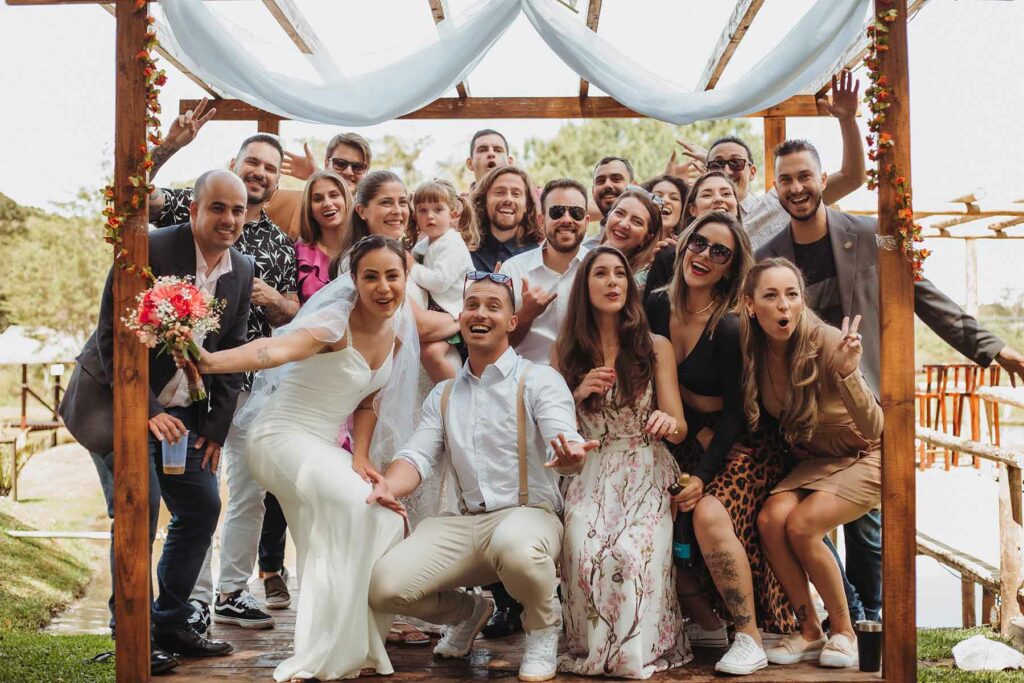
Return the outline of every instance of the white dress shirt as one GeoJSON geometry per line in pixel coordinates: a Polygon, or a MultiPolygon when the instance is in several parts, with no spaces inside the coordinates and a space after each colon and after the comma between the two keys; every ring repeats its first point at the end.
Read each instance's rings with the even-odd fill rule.
{"type": "Polygon", "coordinates": [[[466,273],[475,269],[470,253],[460,233],[454,229],[450,229],[435,240],[421,239],[413,249],[413,254],[424,254],[423,263],[415,263],[410,272],[410,278],[420,287],[428,292],[435,303],[456,319],[462,310],[463,290],[466,273]]]}
{"type": "Polygon", "coordinates": [[[558,335],[569,305],[569,297],[575,276],[588,249],[582,245],[564,273],[558,273],[544,264],[543,255],[548,248],[546,244],[541,247],[515,256],[502,265],[500,272],[511,277],[517,304],[521,307],[523,299],[522,280],[526,277],[531,287],[539,286],[549,292],[557,292],[557,296],[542,314],[533,320],[529,331],[515,349],[518,353],[534,363],[545,365],[550,365],[550,351],[558,335]]]}
{"type": "Polygon", "coordinates": [[[769,191],[758,196],[750,192],[740,204],[740,210],[743,226],[749,235],[752,246],[755,252],[790,224],[791,218],[782,206],[778,198],[776,189],[774,187],[769,191]]]}
{"type": "MultiPolygon", "coordinates": [[[[195,244],[196,262],[196,270],[194,283],[197,288],[213,296],[215,292],[217,282],[220,277],[232,271],[231,257],[228,251],[223,252],[218,262],[207,276],[207,264],[197,243],[195,244]]],[[[161,391],[157,398],[158,402],[165,407],[184,407],[190,405],[188,382],[183,369],[178,369],[161,391]]],[[[193,338],[197,346],[202,346],[205,338],[201,335],[197,335],[193,338]]]]}
{"type": "Polygon", "coordinates": [[[517,387],[520,375],[529,368],[525,389],[528,488],[530,505],[548,504],[556,512],[562,509],[562,497],[558,487],[558,472],[543,465],[553,455],[549,442],[562,433],[569,442],[584,442],[577,430],[575,406],[571,393],[560,374],[550,367],[531,364],[510,348],[495,363],[487,366],[479,378],[473,375],[467,362],[458,372],[449,399],[446,430],[442,428],[440,405],[445,381],[435,386],[424,402],[420,423],[410,440],[394,457],[412,463],[424,480],[434,475],[443,475],[440,466],[447,461],[453,469],[461,496],[460,507],[465,513],[491,512],[519,505],[518,460],[516,406],[517,387]]]}

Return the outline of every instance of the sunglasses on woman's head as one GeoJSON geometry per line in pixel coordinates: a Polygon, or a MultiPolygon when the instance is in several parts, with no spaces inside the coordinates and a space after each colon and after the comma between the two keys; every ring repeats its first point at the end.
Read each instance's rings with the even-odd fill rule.
{"type": "Polygon", "coordinates": [[[469,283],[486,279],[497,284],[508,287],[512,298],[513,310],[515,310],[515,297],[512,277],[501,273],[482,271],[470,271],[465,275],[464,293],[469,283]]]}
{"type": "Polygon", "coordinates": [[[328,160],[333,169],[338,173],[342,173],[350,167],[355,174],[363,174],[368,168],[368,164],[361,162],[355,162],[337,157],[331,157],[328,160]]]}
{"type": "Polygon", "coordinates": [[[709,249],[709,259],[713,262],[719,264],[724,264],[728,262],[733,254],[733,250],[719,243],[712,243],[699,233],[694,233],[688,239],[686,248],[695,255],[698,255],[709,249]]]}
{"type": "Polygon", "coordinates": [[[586,216],[586,208],[577,206],[554,205],[549,207],[547,213],[549,218],[553,220],[558,220],[562,218],[567,211],[572,219],[576,221],[582,221],[586,216]]]}
{"type": "Polygon", "coordinates": [[[654,204],[659,207],[663,206],[664,202],[663,198],[651,192],[640,186],[631,184],[626,186],[626,191],[635,191],[644,194],[654,204]]]}

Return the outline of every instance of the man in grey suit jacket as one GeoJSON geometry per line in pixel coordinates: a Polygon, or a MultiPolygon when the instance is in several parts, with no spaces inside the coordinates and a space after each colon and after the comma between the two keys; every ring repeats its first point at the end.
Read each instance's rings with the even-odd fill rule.
{"type": "MultiPolygon", "coordinates": [[[[879,288],[877,274],[877,218],[854,216],[826,208],[821,198],[827,179],[814,146],[803,140],[787,140],[775,150],[776,166],[775,182],[779,200],[791,218],[790,226],[756,251],[757,260],[783,256],[799,266],[807,282],[807,305],[828,323],[839,327],[844,316],[862,315],[863,345],[861,371],[877,396],[880,386],[879,288]]],[[[926,279],[914,284],[914,311],[941,339],[979,365],[988,366],[995,360],[1012,375],[1024,378],[1024,357],[986,329],[926,279]]],[[[881,513],[874,511],[844,527],[847,551],[846,580],[852,618],[877,619],[881,606],[881,513]]]]}
{"type": "MultiPolygon", "coordinates": [[[[159,590],[152,612],[154,639],[161,648],[191,656],[225,655],[232,648],[228,644],[211,641],[193,631],[187,623],[193,611],[188,600],[216,526],[221,506],[215,475],[220,449],[231,423],[243,377],[241,373],[203,377],[209,399],[193,403],[188,398],[187,382],[168,354],[158,354],[156,349],[149,352],[149,385],[150,535],[153,540],[161,496],[172,515],[157,573],[159,590]],[[186,472],[167,476],[158,465],[162,440],[188,439],[186,472]]],[[[218,328],[201,342],[210,352],[244,344],[253,280],[253,262],[231,247],[241,233],[246,207],[245,186],[229,171],[212,171],[199,177],[189,222],[151,232],[149,239],[149,259],[154,276],[191,276],[197,286],[226,302],[218,328]]],[[[124,312],[114,310],[112,268],[104,288],[97,329],[84,346],[59,410],[71,434],[91,452],[104,489],[109,515],[113,518],[113,451],[112,434],[113,320],[124,312]]]]}

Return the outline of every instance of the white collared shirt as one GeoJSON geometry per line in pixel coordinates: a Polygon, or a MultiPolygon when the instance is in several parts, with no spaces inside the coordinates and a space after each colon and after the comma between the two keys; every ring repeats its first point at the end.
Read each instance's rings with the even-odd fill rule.
{"type": "Polygon", "coordinates": [[[748,233],[754,253],[773,238],[790,224],[791,218],[779,201],[776,189],[773,187],[769,192],[758,195],[748,192],[747,196],[740,204],[740,209],[743,227],[748,233]]]}
{"type": "MultiPolygon", "coordinates": [[[[195,244],[196,261],[195,286],[201,290],[213,296],[215,292],[217,282],[220,277],[232,271],[230,252],[226,249],[222,254],[219,261],[207,275],[207,265],[198,244],[195,244]]],[[[178,369],[161,391],[157,399],[164,407],[184,407],[190,405],[188,385],[184,370],[178,369]]],[[[197,335],[194,339],[197,346],[202,346],[205,338],[201,335],[197,335]]]]}
{"type": "Polygon", "coordinates": [[[473,375],[467,362],[458,372],[449,399],[446,428],[442,428],[440,404],[445,381],[435,386],[424,402],[420,423],[410,440],[394,458],[409,461],[424,479],[443,474],[439,466],[449,457],[461,495],[460,507],[469,513],[499,510],[519,505],[516,399],[519,376],[529,368],[525,386],[528,488],[530,505],[549,504],[556,512],[562,509],[562,497],[558,487],[558,472],[543,465],[553,455],[549,443],[562,433],[569,442],[584,442],[577,430],[575,406],[571,393],[560,374],[550,367],[531,364],[510,348],[494,363],[487,366],[479,378],[473,375]]]}
{"type": "Polygon", "coordinates": [[[569,297],[575,276],[584,257],[589,250],[582,245],[564,273],[558,273],[544,264],[543,255],[547,248],[546,244],[541,247],[515,256],[501,266],[500,273],[511,276],[518,308],[523,303],[522,279],[526,277],[531,287],[539,286],[549,292],[557,292],[557,296],[542,314],[533,320],[529,331],[515,349],[518,353],[534,363],[545,365],[550,365],[550,351],[558,335],[569,305],[569,297]]]}

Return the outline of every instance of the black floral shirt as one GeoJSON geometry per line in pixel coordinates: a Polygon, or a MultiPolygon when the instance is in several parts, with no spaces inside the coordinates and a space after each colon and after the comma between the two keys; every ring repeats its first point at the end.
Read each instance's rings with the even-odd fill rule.
{"type": "MultiPolygon", "coordinates": [[[[270,286],[283,294],[296,293],[298,289],[295,249],[290,239],[262,211],[259,220],[246,223],[240,237],[233,247],[252,259],[255,267],[255,275],[270,286]]],[[[154,225],[159,228],[190,221],[189,207],[194,198],[194,188],[175,189],[163,188],[164,205],[154,225]]],[[[273,328],[267,319],[265,307],[252,305],[248,321],[247,341],[270,336],[273,328]]],[[[247,373],[242,391],[250,391],[254,373],[247,373]]]]}

